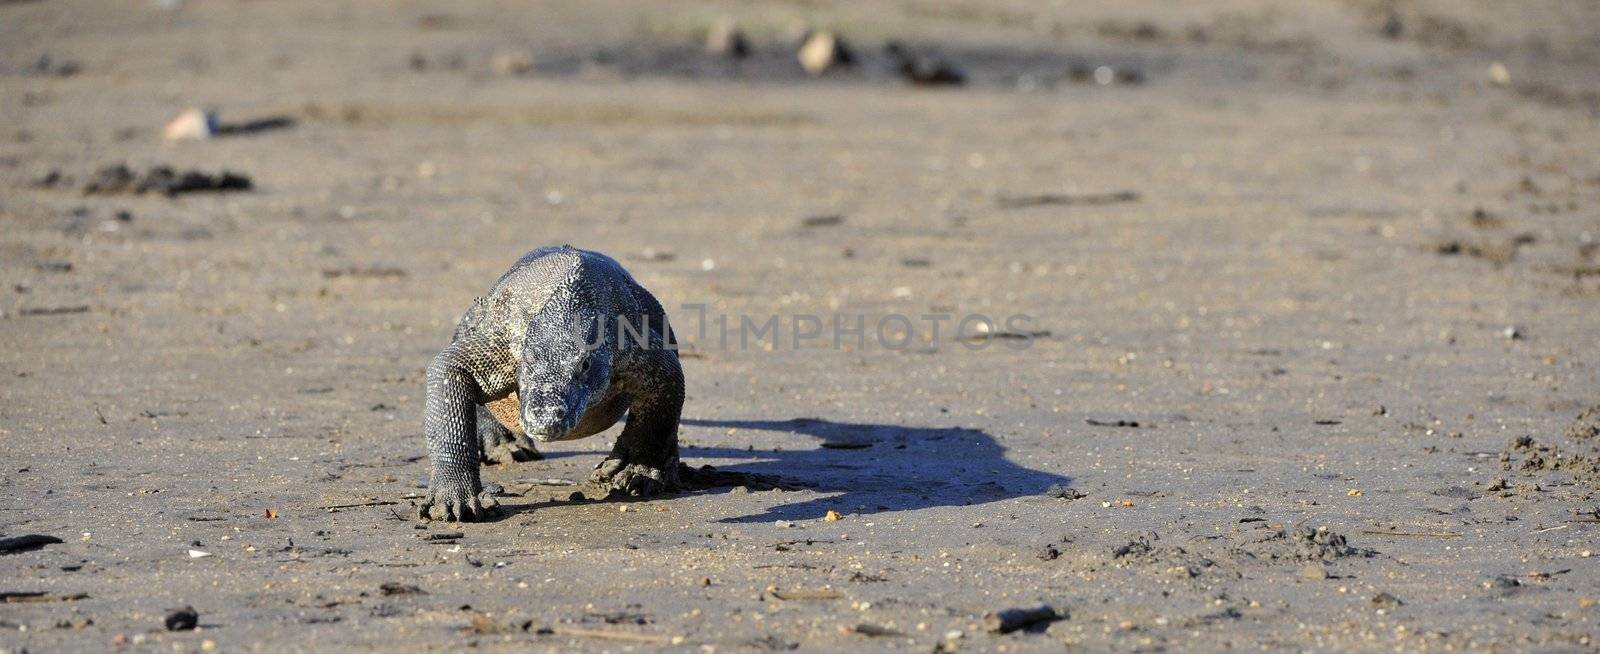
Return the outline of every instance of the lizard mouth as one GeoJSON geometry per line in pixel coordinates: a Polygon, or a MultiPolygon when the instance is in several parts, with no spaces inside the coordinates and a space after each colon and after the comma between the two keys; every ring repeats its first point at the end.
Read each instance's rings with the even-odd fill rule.
{"type": "Polygon", "coordinates": [[[528,432],[528,435],[535,440],[541,442],[548,442],[568,440],[574,439],[571,435],[572,429],[568,426],[560,426],[562,427],[546,428],[528,432]]]}
{"type": "Polygon", "coordinates": [[[582,411],[570,411],[563,407],[528,409],[524,417],[525,432],[534,439],[541,442],[568,440],[578,438],[573,433],[582,411]]]}
{"type": "Polygon", "coordinates": [[[535,440],[543,442],[566,440],[572,430],[572,426],[569,421],[563,420],[559,422],[547,422],[528,426],[526,433],[535,440]]]}

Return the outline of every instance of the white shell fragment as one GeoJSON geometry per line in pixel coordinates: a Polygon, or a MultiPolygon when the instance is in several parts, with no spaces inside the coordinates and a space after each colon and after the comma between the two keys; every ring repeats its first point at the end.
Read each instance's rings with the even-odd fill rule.
{"type": "Polygon", "coordinates": [[[163,130],[163,137],[169,141],[192,140],[205,140],[214,137],[217,132],[217,119],[215,114],[196,108],[192,108],[184,111],[167,123],[163,130]]]}

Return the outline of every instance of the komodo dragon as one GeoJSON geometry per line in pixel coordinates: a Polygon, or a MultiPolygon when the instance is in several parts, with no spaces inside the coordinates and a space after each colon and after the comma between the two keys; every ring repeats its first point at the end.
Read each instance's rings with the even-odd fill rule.
{"type": "Polygon", "coordinates": [[[480,486],[479,467],[482,460],[506,462],[540,457],[525,435],[544,442],[582,438],[602,432],[627,415],[627,421],[610,454],[597,466],[589,482],[605,489],[643,496],[676,489],[679,484],[678,426],[684,395],[684,382],[674,338],[661,305],[614,260],[602,254],[566,246],[538,248],[524,256],[466,311],[449,345],[434,358],[426,373],[425,434],[432,465],[428,493],[419,505],[420,519],[474,521],[495,513],[497,502],[480,486]]]}

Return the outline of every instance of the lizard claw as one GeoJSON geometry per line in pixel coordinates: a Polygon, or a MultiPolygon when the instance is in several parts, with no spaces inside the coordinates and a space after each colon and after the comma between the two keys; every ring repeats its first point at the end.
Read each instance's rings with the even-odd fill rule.
{"type": "Polygon", "coordinates": [[[597,481],[604,480],[608,480],[622,470],[626,463],[622,460],[617,458],[607,457],[595,466],[595,471],[590,477],[597,481]]]}
{"type": "Polygon", "coordinates": [[[418,518],[423,521],[431,520],[469,522],[483,520],[498,513],[498,501],[487,491],[466,489],[465,484],[455,483],[443,483],[436,480],[431,482],[427,497],[418,505],[418,518]]]}
{"type": "Polygon", "coordinates": [[[623,460],[609,457],[597,465],[590,479],[590,483],[602,489],[624,493],[633,496],[648,496],[677,489],[676,463],[666,471],[641,464],[630,464],[623,460]]]}
{"type": "Polygon", "coordinates": [[[541,460],[545,457],[536,449],[531,441],[525,437],[516,437],[515,439],[484,448],[483,458],[485,462],[507,465],[516,462],[521,462],[541,460]]]}

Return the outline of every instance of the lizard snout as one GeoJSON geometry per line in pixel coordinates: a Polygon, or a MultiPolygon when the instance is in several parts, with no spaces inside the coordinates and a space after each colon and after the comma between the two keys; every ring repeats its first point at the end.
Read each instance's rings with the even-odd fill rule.
{"type": "Polygon", "coordinates": [[[523,419],[525,428],[529,435],[541,441],[561,440],[570,430],[572,426],[571,416],[565,407],[530,407],[525,410],[523,419]]]}

